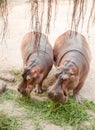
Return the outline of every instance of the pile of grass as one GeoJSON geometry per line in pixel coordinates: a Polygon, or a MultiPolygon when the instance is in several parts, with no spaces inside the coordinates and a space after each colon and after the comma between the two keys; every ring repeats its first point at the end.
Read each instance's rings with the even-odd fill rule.
{"type": "Polygon", "coordinates": [[[18,130],[18,124],[16,118],[11,116],[9,118],[9,116],[5,114],[1,111],[0,114],[0,130],[18,130]]]}
{"type": "Polygon", "coordinates": [[[19,105],[25,108],[26,108],[26,109],[28,113],[28,118],[30,118],[34,120],[38,120],[36,119],[42,120],[44,119],[50,121],[48,122],[61,126],[65,125],[64,124],[64,122],[70,125],[74,126],[81,122],[86,121],[88,121],[90,119],[90,115],[88,114],[86,110],[86,106],[83,104],[77,104],[71,97],[69,100],[66,104],[59,104],[54,103],[49,100],[44,101],[42,102],[35,100],[31,99],[31,97],[26,97],[28,98],[22,97],[24,98],[20,98],[16,101],[18,101],[19,105]]]}
{"type": "MultiPolygon", "coordinates": [[[[82,123],[86,121],[90,122],[94,122],[95,125],[95,119],[94,115],[90,115],[88,112],[88,110],[92,111],[95,115],[95,103],[94,103],[91,101],[86,100],[81,104],[77,104],[71,96],[66,104],[61,104],[55,103],[48,99],[47,99],[43,101],[39,101],[34,99],[30,96],[31,97],[26,97],[18,96],[18,94],[10,91],[9,91],[2,95],[4,100],[15,100],[19,107],[23,107],[25,109],[26,113],[24,118],[27,120],[30,119],[32,122],[40,124],[40,122],[45,121],[49,123],[52,123],[59,126],[69,125],[77,129],[74,130],[78,130],[80,127],[80,130],[89,130],[87,126],[87,128],[88,129],[83,129],[86,128],[85,125],[82,129],[81,124],[82,123]]],[[[94,130],[95,126],[94,128],[93,123],[91,127],[90,125],[90,129],[92,126],[92,130],[94,130]]]]}

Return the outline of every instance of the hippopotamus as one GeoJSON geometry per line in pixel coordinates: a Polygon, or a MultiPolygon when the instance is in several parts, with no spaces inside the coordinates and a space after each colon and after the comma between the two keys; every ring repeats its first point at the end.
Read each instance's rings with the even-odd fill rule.
{"type": "Polygon", "coordinates": [[[53,51],[54,57],[54,61],[56,68],[54,75],[55,77],[55,82],[52,87],[51,85],[49,88],[47,94],[50,99],[56,102],[65,103],[66,103],[67,100],[69,96],[69,92],[72,91],[73,93],[73,97],[75,98],[76,102],[81,103],[81,101],[82,101],[80,97],[79,92],[83,86],[89,71],[90,67],[91,56],[91,52],[88,44],[84,36],[81,34],[77,32],[70,30],[64,33],[60,36],[59,36],[55,42],[53,51]]]}
{"type": "Polygon", "coordinates": [[[22,80],[18,87],[18,91],[23,95],[28,96],[33,89],[36,88],[36,92],[38,93],[42,93],[43,92],[42,87],[43,80],[46,78],[53,65],[53,50],[46,35],[42,33],[38,32],[30,32],[26,34],[25,35],[22,41],[21,46],[21,52],[23,61],[23,65],[22,80]]]}

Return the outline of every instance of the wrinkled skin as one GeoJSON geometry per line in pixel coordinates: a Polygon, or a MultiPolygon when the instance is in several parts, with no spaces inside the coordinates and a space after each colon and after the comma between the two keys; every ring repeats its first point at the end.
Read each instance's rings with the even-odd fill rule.
{"type": "Polygon", "coordinates": [[[69,94],[69,90],[71,90],[73,91],[73,95],[76,101],[76,102],[81,103],[81,100],[79,96],[79,92],[81,88],[82,88],[89,71],[90,66],[91,54],[89,47],[85,39],[81,34],[77,33],[76,34],[78,35],[75,35],[75,32],[71,31],[67,31],[67,32],[60,36],[56,41],[54,47],[54,58],[55,64],[57,68],[55,74],[54,73],[56,80],[53,86],[51,87],[49,87],[47,94],[50,99],[56,102],[59,102],[64,103],[67,101],[69,94]],[[70,33],[71,35],[71,36],[69,35],[70,33]]]}
{"type": "Polygon", "coordinates": [[[48,74],[52,67],[53,63],[53,51],[51,45],[50,45],[48,40],[44,34],[39,33],[35,32],[30,32],[32,33],[27,33],[24,37],[22,41],[21,48],[23,63],[23,69],[22,78],[23,78],[21,82],[18,87],[18,91],[23,95],[28,96],[34,88],[37,93],[41,93],[43,92],[42,87],[43,80],[47,77],[48,74]],[[33,46],[33,44],[35,40],[35,33],[41,38],[40,41],[38,49],[37,46],[33,46]]]}

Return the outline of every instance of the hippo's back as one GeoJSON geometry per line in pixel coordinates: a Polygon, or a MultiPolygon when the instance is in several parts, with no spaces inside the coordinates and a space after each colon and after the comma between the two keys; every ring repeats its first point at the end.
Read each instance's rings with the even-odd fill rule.
{"type": "Polygon", "coordinates": [[[91,59],[91,54],[89,46],[84,36],[79,33],[72,31],[68,31],[66,32],[57,38],[57,39],[55,43],[53,53],[54,51],[54,56],[55,64],[58,65],[58,63],[63,56],[68,52],[75,51],[77,51],[83,55],[87,61],[89,63],[91,59]]]}
{"type": "Polygon", "coordinates": [[[53,55],[52,48],[49,42],[47,37],[43,34],[39,32],[30,32],[28,33],[24,36],[24,37],[22,41],[21,48],[22,57],[25,64],[26,61],[27,63],[27,59],[29,56],[30,55],[36,52],[37,53],[38,52],[47,53],[53,60],[53,55]]]}

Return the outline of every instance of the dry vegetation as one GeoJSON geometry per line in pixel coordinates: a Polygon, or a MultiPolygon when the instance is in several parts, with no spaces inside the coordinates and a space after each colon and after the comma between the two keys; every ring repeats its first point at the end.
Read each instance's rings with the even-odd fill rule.
{"type": "Polygon", "coordinates": [[[2,44],[2,39],[3,41],[6,35],[7,27],[8,21],[7,17],[8,19],[8,11],[7,4],[7,0],[0,0],[0,21],[2,24],[2,29],[0,33],[1,37],[0,35],[1,39],[1,41],[0,41],[2,44]]]}
{"type": "MultiPolygon", "coordinates": [[[[33,30],[42,32],[44,29],[44,33],[48,34],[50,31],[50,26],[52,15],[52,13],[55,17],[54,18],[54,21],[56,16],[57,10],[57,5],[59,4],[60,0],[46,0],[48,1],[44,0],[29,0],[29,1],[31,4],[31,27],[33,30]],[[46,25],[43,29],[43,25],[42,27],[44,21],[44,17],[46,17],[46,25]],[[40,7],[41,5],[41,9],[40,11],[40,7]],[[45,14],[43,13],[46,12],[45,14]],[[45,8],[45,12],[44,10],[45,8]]],[[[77,30],[80,22],[82,21],[82,25],[83,24],[87,9],[88,8],[89,0],[69,0],[69,4],[70,6],[72,2],[73,4],[73,10],[71,24],[71,28],[75,29],[76,30],[77,30]]],[[[7,19],[8,14],[8,10],[7,6],[8,0],[0,0],[0,7],[1,19],[3,23],[2,34],[2,38],[4,38],[4,35],[5,37],[8,22],[7,19]]],[[[89,11],[90,13],[89,12],[88,23],[88,27],[89,29],[89,24],[91,23],[95,23],[95,0],[91,0],[89,1],[93,4],[92,5],[89,11]]],[[[61,0],[61,2],[67,1],[65,0],[61,0]]],[[[63,11],[62,13],[64,13],[63,11]]]]}

